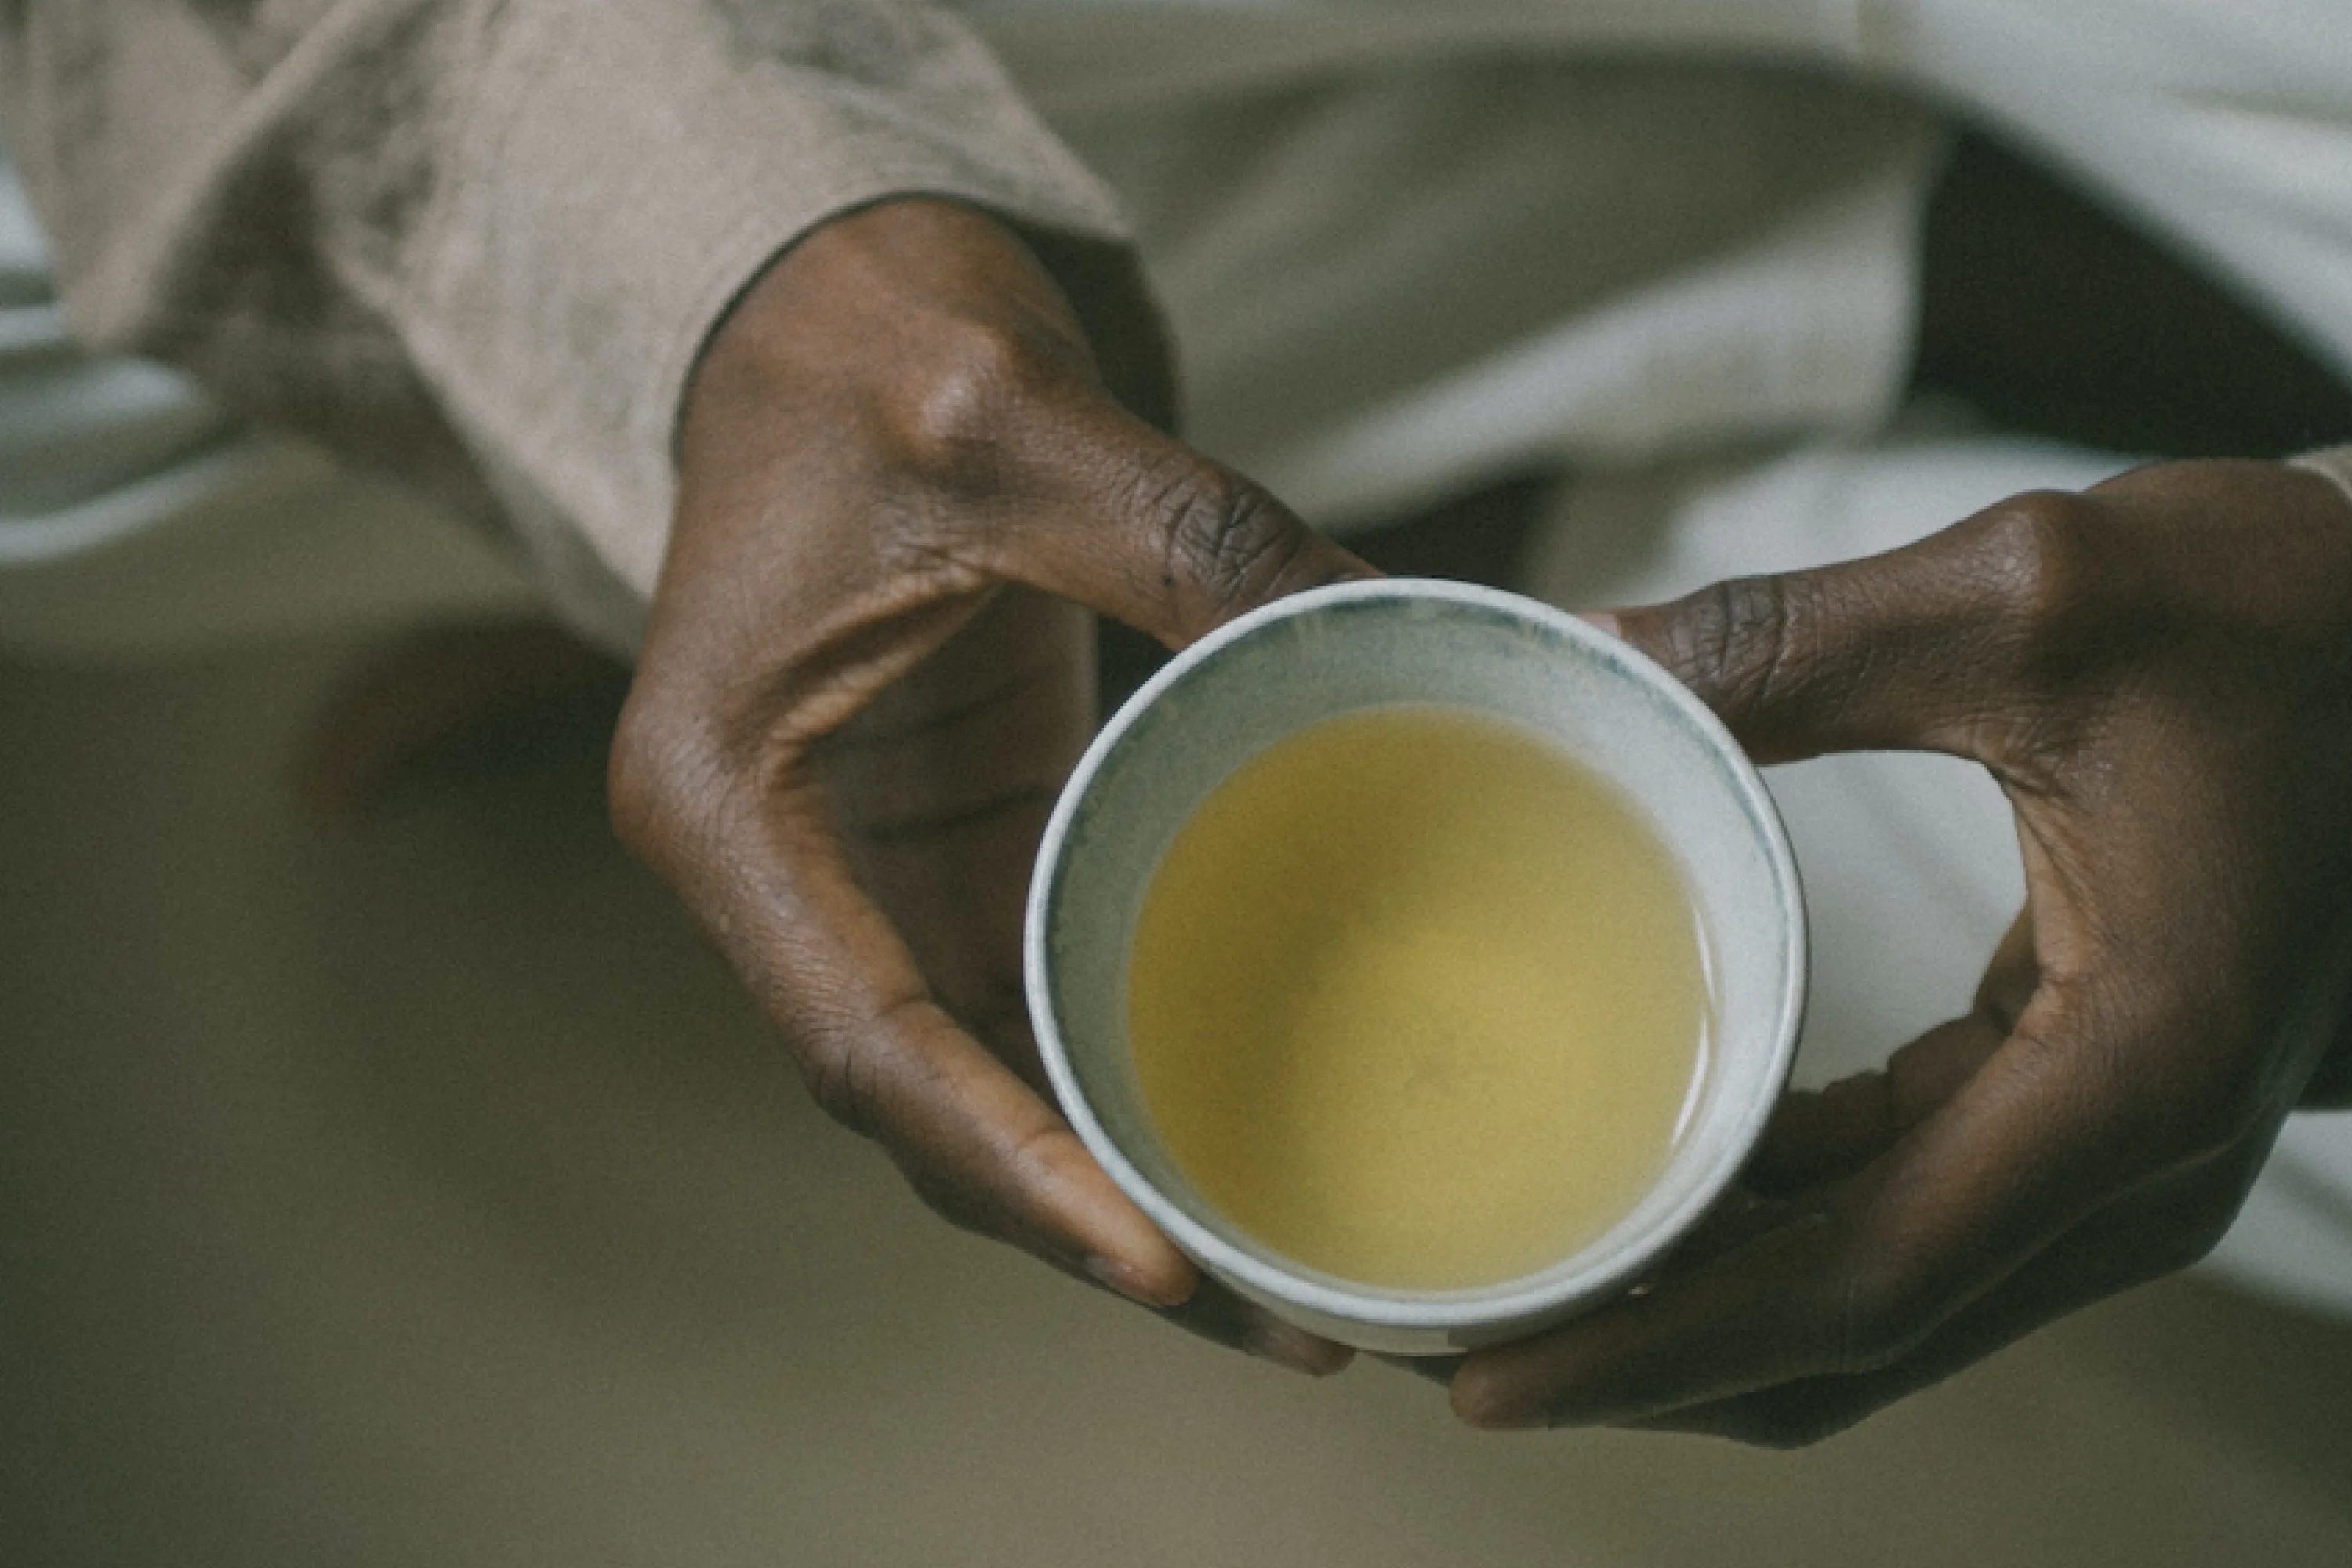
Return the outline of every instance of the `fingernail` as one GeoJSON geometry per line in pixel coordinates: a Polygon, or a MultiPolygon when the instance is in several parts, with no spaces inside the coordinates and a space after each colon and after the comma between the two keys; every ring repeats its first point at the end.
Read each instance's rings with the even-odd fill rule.
{"type": "Polygon", "coordinates": [[[1242,1346],[1251,1354],[1312,1377],[1328,1377],[1344,1369],[1352,1359],[1352,1351],[1282,1324],[1262,1324],[1251,1330],[1244,1337],[1242,1346]]]}
{"type": "Polygon", "coordinates": [[[1100,1255],[1093,1255],[1086,1259],[1085,1266],[1089,1274],[1109,1289],[1148,1308],[1165,1309],[1180,1305],[1191,1294],[1189,1290],[1173,1294],[1165,1289],[1153,1286],[1140,1271],[1127,1264],[1100,1255]]]}
{"type": "Polygon", "coordinates": [[[1579,617],[1607,635],[1622,637],[1620,620],[1614,614],[1606,611],[1579,611],[1579,617]]]}

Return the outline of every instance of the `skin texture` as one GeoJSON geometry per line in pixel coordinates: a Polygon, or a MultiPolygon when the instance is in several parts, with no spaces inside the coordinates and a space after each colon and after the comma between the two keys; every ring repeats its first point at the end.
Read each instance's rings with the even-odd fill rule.
{"type": "Polygon", "coordinates": [[[1179,444],[1143,416],[1170,405],[1166,362],[1139,287],[1087,291],[1138,304],[1082,325],[1031,248],[992,219],[947,203],[906,199],[829,222],[772,265],[720,326],[697,371],[683,416],[677,512],[646,641],[610,760],[613,819],[625,843],[670,881],[782,1031],[817,1100],[842,1122],[878,1142],[939,1213],[1164,1312],[1187,1327],[1308,1372],[1336,1371],[1346,1352],[1267,1319],[1215,1289],[1117,1191],[1049,1103],[1021,998],[1021,918],[1029,867],[1055,794],[1094,727],[1092,609],[1176,647],[1274,596],[1367,572],[1255,487],[1179,444]],[[1110,378],[1109,386],[1088,343],[1118,346],[1110,378]]]}
{"type": "Polygon", "coordinates": [[[2028,889],[2024,912],[1991,962],[1973,1010],[1905,1047],[1885,1070],[1786,1102],[1747,1181],[1750,1190],[1647,1291],[1543,1336],[1469,1357],[1452,1377],[1454,1408],[1475,1426],[1619,1425],[1709,1432],[1776,1447],[1815,1441],[2086,1303],[2191,1263],[2219,1241],[2292,1107],[2341,1103],[2352,1081],[2344,1023],[2352,958],[2352,503],[2325,480],[2274,463],[2208,461],[2145,468],[2084,493],[2021,495],[1905,550],[1823,570],[1722,584],[1674,604],[1612,616],[1621,632],[1692,686],[1761,762],[1868,749],[1925,749],[1973,759],[1995,774],[2013,806],[2028,889]]]}

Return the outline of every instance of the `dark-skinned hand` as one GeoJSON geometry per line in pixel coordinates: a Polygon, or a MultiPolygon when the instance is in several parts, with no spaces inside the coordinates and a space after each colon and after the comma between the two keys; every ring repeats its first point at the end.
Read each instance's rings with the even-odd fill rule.
{"type": "Polygon", "coordinates": [[[1822,570],[1723,584],[1673,604],[1614,616],[1622,634],[1692,686],[1761,762],[1871,749],[1924,749],[1976,760],[1997,778],[2013,807],[2027,886],[2025,910],[1993,960],[1973,1010],[1906,1047],[1884,1071],[1786,1101],[1748,1176],[1748,1194],[1642,1293],[1545,1334],[1470,1356],[1453,1376],[1454,1407],[1477,1426],[1617,1425],[1707,1432],[1779,1447],[1823,1437],[2085,1304],[2191,1263],[2220,1239],[2293,1107],[2342,1102],[2352,1082],[2344,1024],[2352,940],[2352,502],[2325,479],[2280,464],[2214,461],[2153,466],[2081,493],[2018,496],[1903,551],[1822,570]]]}
{"type": "Polygon", "coordinates": [[[883,1146],[923,1198],[947,1217],[1164,1311],[1188,1327],[1308,1371],[1335,1371],[1346,1352],[1270,1320],[1209,1284],[1117,1189],[1048,1102],[1021,997],[1021,919],[1029,869],[1053,799],[1094,727],[1092,609],[1177,646],[1275,596],[1367,572],[1257,488],[1191,450],[1132,410],[1168,401],[1152,321],[1089,320],[1094,342],[1129,349],[1098,363],[1087,331],[1029,247],[988,216],[943,202],[902,199],[829,221],[773,263],[729,315],[698,365],[682,418],[678,507],[647,636],[612,756],[610,798],[622,838],[673,885],[781,1030],[824,1108],[883,1146]]]}

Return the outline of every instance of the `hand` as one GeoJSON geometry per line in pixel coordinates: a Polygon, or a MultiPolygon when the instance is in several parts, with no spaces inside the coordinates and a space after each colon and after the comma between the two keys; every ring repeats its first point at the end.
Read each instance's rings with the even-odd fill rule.
{"type": "Polygon", "coordinates": [[[1727,584],[1617,619],[1623,634],[1691,685],[1763,762],[1860,749],[1921,748],[1977,759],[1999,779],[2014,809],[2027,883],[2026,911],[1996,957],[1971,1014],[1928,1032],[1875,1074],[1785,1104],[1749,1175],[1761,1201],[1687,1251],[1650,1290],[1543,1336],[1469,1357],[1453,1381],[1455,1408],[1475,1425],[1616,1424],[1704,1431],[1778,1446],[1817,1439],[2084,1304],[2194,1261],[2227,1227],[2291,1108],[2352,1078],[2343,1024],[2352,959],[2352,503],[2326,481],[2276,464],[2217,462],[2151,467],[2079,495],[2021,495],[1901,552],[1819,571],[1727,584]]]}
{"type": "MultiPolygon", "coordinates": [[[[835,219],[795,246],[754,285],[717,333],[695,375],[683,417],[677,514],[643,653],[611,757],[611,803],[620,836],[674,885],[785,1036],[816,1098],[834,1116],[882,1143],[922,1197],[948,1217],[1179,1317],[1189,1325],[1312,1370],[1334,1370],[1345,1354],[1200,1284],[1193,1268],[1118,1191],[1047,1102],[1021,999],[1021,915],[1028,872],[1051,803],[1094,724],[1091,605],[1177,646],[1258,603],[1366,570],[1255,487],[1173,441],[1110,395],[1072,309],[1027,247],[987,216],[940,202],[908,199],[835,219]]],[[[1154,323],[1132,317],[1097,325],[1096,341],[1155,344],[1154,323]]],[[[1164,391],[1164,364],[1120,363],[1137,402],[1164,391]]]]}

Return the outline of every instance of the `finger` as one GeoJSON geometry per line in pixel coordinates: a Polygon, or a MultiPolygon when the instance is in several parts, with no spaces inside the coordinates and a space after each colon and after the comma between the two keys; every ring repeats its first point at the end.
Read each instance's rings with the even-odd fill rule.
{"type": "Polygon", "coordinates": [[[1793,1193],[1845,1178],[1869,1165],[1946,1102],[1999,1050],[2006,1033],[1993,1019],[1975,1013],[1938,1026],[1899,1050],[1881,1071],[1853,1075],[1817,1091],[1790,1092],[1776,1110],[1744,1177],[1759,1193],[1772,1194],[1793,1193]]]}
{"type": "Polygon", "coordinates": [[[889,917],[940,1005],[1043,1093],[1046,1081],[1029,1031],[1021,982],[1022,914],[1029,871],[1051,807],[1093,724],[1092,616],[1026,588],[1007,590],[940,650],[809,752],[858,883],[889,917]]]}
{"type": "Polygon", "coordinates": [[[2051,492],[2014,498],[1907,548],[1806,572],[1723,581],[1670,604],[1611,613],[1618,632],[1700,695],[1759,761],[1790,761],[1836,751],[1895,748],[1945,751],[2000,766],[2035,675],[2040,637],[2079,577],[2087,502],[2051,492]]]}
{"type": "Polygon", "coordinates": [[[1686,1273],[1670,1273],[1644,1298],[1622,1301],[1550,1334],[1473,1356],[1454,1383],[1455,1409],[1475,1426],[1631,1422],[1819,1374],[1854,1374],[1892,1365],[2122,1185],[2124,1119],[2111,1115],[2112,1098],[2082,1080],[2070,1058],[2094,1054],[2054,1047],[2071,1037],[2070,1020],[2044,991],[2007,1042],[1961,1091],[1879,1161],[1828,1194],[1805,1218],[1686,1273]]]}
{"type": "Polygon", "coordinates": [[[1046,1100],[934,1004],[893,929],[864,899],[826,845],[803,845],[794,858],[786,907],[799,912],[790,930],[771,930],[759,943],[781,972],[771,984],[798,1018],[805,1073],[819,1100],[836,1119],[880,1142],[931,1205],[958,1224],[1078,1266],[1123,1294],[1160,1308],[1182,1302],[1197,1282],[1193,1268],[1112,1183],[1046,1100]]]}
{"type": "Polygon", "coordinates": [[[1649,1294],[1662,1277],[1696,1268],[1716,1258],[1738,1250],[1764,1235],[1789,1225],[1806,1222],[1818,1203],[1808,1205],[1809,1194],[1764,1194],[1743,1181],[1734,1185],[1648,1274],[1631,1287],[1626,1294],[1635,1297],[1649,1294]]]}
{"type": "Polygon", "coordinates": [[[1077,601],[1178,647],[1248,610],[1304,589],[1376,575],[1372,567],[1317,533],[1264,489],[1167,437],[1108,397],[1083,395],[1056,404],[1055,417],[1028,420],[1003,445],[1021,482],[1003,489],[1019,516],[1002,510],[977,544],[982,568],[1077,601]]]}
{"type": "Polygon", "coordinates": [[[2040,980],[2031,911],[2022,911],[2005,934],[1980,983],[1971,1014],[1939,1026],[1895,1053],[1884,1069],[1843,1079],[1818,1091],[1792,1092],[1777,1108],[1743,1180],[1767,1195],[1798,1191],[1844,1178],[1866,1166],[1961,1090],[2008,1037],[2040,980]]]}
{"type": "Polygon", "coordinates": [[[1938,1026],[1895,1052],[1883,1070],[1850,1076],[1817,1091],[1792,1091],[1779,1106],[1738,1186],[1672,1254],[1667,1269],[1686,1268],[1732,1251],[1778,1226],[1822,1216],[1818,1189],[1856,1175],[1958,1094],[2003,1044],[2038,977],[2030,910],[2021,913],[1997,950],[1969,1016],[1938,1026]]]}
{"type": "Polygon", "coordinates": [[[1136,1300],[1161,1308],[1182,1302],[1198,1282],[1195,1268],[1122,1194],[1043,1098],[939,1007],[902,938],[854,878],[814,777],[803,764],[698,814],[664,803],[665,795],[698,799],[688,785],[714,770],[671,752],[657,777],[687,784],[647,784],[646,762],[616,767],[615,816],[631,841],[676,886],[791,1044],[814,1096],[836,1119],[882,1143],[924,1199],[958,1224],[1007,1240],[1062,1267],[1081,1269],[1136,1300]]]}
{"type": "MultiPolygon", "coordinates": [[[[1354,1363],[1354,1349],[1322,1338],[1280,1319],[1205,1275],[1184,1301],[1171,1307],[1152,1306],[1153,1315],[1189,1334],[1223,1348],[1237,1351],[1317,1379],[1335,1375],[1354,1363]]],[[[1095,1289],[1109,1289],[1098,1276],[1049,1258],[1060,1272],[1095,1289]]]]}
{"type": "Polygon", "coordinates": [[[1809,1445],[1844,1430],[1885,1406],[1932,1386],[2065,1315],[2189,1266],[2211,1249],[2233,1217],[2247,1184],[2235,1169],[2200,1169],[2150,1184],[2094,1214],[1981,1300],[1960,1311],[1910,1354],[1885,1369],[1855,1375],[1807,1378],[1734,1398],[1690,1406],[1638,1422],[1646,1428],[1720,1436],[1764,1447],[1790,1447],[1809,1445]]]}

